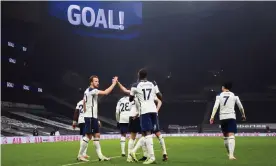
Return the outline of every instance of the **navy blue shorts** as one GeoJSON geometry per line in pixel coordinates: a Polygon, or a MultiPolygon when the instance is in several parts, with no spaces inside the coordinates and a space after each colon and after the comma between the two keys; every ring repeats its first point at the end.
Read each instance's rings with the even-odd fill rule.
{"type": "Polygon", "coordinates": [[[128,123],[120,123],[120,128],[121,134],[125,134],[128,133],[128,129],[129,125],[128,123]]]}
{"type": "Polygon", "coordinates": [[[132,118],[134,117],[130,117],[129,122],[129,132],[134,133],[140,133],[141,131],[140,122],[140,118],[138,117],[134,119],[132,118]]]}
{"type": "Polygon", "coordinates": [[[85,123],[82,123],[78,124],[78,125],[80,129],[80,135],[85,136],[85,123]]]}
{"type": "Polygon", "coordinates": [[[157,132],[158,129],[159,131],[159,126],[157,113],[145,113],[147,114],[142,114],[140,117],[140,123],[142,132],[150,131],[153,132],[157,132]]]}
{"type": "Polygon", "coordinates": [[[155,133],[160,131],[159,121],[158,114],[156,114],[156,119],[154,124],[155,126],[154,125],[154,130],[151,132],[155,133]]]}
{"type": "Polygon", "coordinates": [[[99,128],[98,119],[94,118],[85,117],[85,133],[88,134],[92,134],[99,133],[99,128]]]}
{"type": "Polygon", "coordinates": [[[220,121],[221,125],[221,129],[223,133],[237,133],[237,129],[236,120],[234,119],[224,119],[226,120],[222,120],[220,121]]]}

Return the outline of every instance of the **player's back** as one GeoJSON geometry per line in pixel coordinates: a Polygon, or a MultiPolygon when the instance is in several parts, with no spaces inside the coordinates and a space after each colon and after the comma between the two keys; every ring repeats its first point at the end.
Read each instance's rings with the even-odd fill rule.
{"type": "Polygon", "coordinates": [[[237,101],[237,96],[235,96],[235,94],[229,91],[225,92],[222,92],[218,97],[217,95],[217,100],[219,100],[220,111],[219,115],[221,120],[226,119],[232,119],[230,118],[236,119],[235,110],[235,105],[237,101]]]}
{"type": "Polygon", "coordinates": [[[154,101],[157,93],[159,93],[159,90],[156,84],[150,81],[145,80],[141,80],[143,81],[138,82],[136,86],[136,91],[135,95],[137,98],[140,105],[140,114],[150,113],[152,112],[156,112],[156,106],[154,101]]]}
{"type": "Polygon", "coordinates": [[[119,118],[120,122],[121,123],[127,123],[129,122],[129,118],[131,114],[130,109],[131,111],[131,103],[129,101],[129,97],[124,97],[122,98],[118,101],[116,110],[119,114],[120,120],[119,118]]]}

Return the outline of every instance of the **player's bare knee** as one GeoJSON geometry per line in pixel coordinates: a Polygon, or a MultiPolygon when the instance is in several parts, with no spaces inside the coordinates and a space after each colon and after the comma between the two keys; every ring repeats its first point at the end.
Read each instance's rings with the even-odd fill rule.
{"type": "Polygon", "coordinates": [[[145,134],[145,136],[150,135],[153,133],[150,131],[146,131],[145,134]]]}
{"type": "Polygon", "coordinates": [[[86,137],[89,138],[90,141],[92,138],[92,134],[86,134],[86,137]]]}
{"type": "Polygon", "coordinates": [[[100,133],[96,133],[92,136],[95,138],[99,139],[100,137],[100,133]]]}
{"type": "Polygon", "coordinates": [[[228,137],[230,137],[234,136],[234,133],[228,133],[228,137]]]}
{"type": "Polygon", "coordinates": [[[157,132],[155,132],[156,137],[160,137],[161,136],[161,132],[159,131],[157,132]]]}
{"type": "Polygon", "coordinates": [[[137,139],[136,138],[136,133],[131,133],[130,139],[131,138],[133,140],[137,139]]]}

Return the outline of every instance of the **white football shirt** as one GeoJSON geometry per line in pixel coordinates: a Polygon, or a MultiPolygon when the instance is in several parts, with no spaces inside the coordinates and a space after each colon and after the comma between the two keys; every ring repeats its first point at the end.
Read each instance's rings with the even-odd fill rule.
{"type": "Polygon", "coordinates": [[[78,124],[83,123],[85,123],[84,118],[83,104],[83,100],[82,100],[78,102],[76,108],[77,109],[79,110],[78,124]]]}
{"type": "Polygon", "coordinates": [[[131,115],[131,111],[130,113],[132,105],[131,104],[129,101],[129,97],[128,96],[126,97],[122,97],[118,102],[116,108],[116,118],[117,122],[122,123],[129,123],[129,118],[131,115]]]}
{"type": "Polygon", "coordinates": [[[135,96],[138,100],[138,102],[140,109],[140,114],[152,113],[156,113],[157,111],[156,106],[154,101],[156,96],[156,94],[160,92],[158,87],[155,83],[145,80],[141,80],[141,81],[137,83],[132,86],[130,94],[131,96],[135,96]]]}
{"type": "Polygon", "coordinates": [[[139,118],[140,114],[140,113],[139,109],[140,111],[139,102],[138,100],[135,96],[134,101],[131,102],[131,106],[130,115],[132,117],[138,116],[139,118]]]}
{"type": "MultiPolygon", "coordinates": [[[[216,97],[216,101],[213,110],[217,110],[219,106],[220,108],[219,114],[220,120],[229,119],[236,119],[235,106],[236,103],[241,111],[242,109],[243,111],[243,107],[240,100],[238,96],[235,96],[235,94],[229,91],[227,92],[223,92],[219,95],[216,97]]],[[[213,114],[216,112],[213,111],[213,114]]]]}
{"type": "Polygon", "coordinates": [[[86,103],[86,112],[84,113],[84,117],[89,117],[98,118],[98,97],[99,91],[98,89],[94,89],[90,87],[89,88],[88,87],[84,93],[84,99],[83,99],[86,103]]]}

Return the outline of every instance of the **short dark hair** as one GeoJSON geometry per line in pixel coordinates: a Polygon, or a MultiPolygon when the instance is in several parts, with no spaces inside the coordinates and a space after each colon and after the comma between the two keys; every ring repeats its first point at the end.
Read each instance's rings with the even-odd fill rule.
{"type": "Polygon", "coordinates": [[[232,83],[230,82],[225,82],[222,86],[226,89],[231,90],[232,88],[232,83]]]}
{"type": "Polygon", "coordinates": [[[98,78],[98,76],[94,75],[92,75],[89,79],[89,85],[93,80],[94,78],[98,78]]]}
{"type": "Polygon", "coordinates": [[[139,72],[139,79],[145,79],[147,76],[147,71],[144,67],[143,69],[140,69],[139,72]]]}

